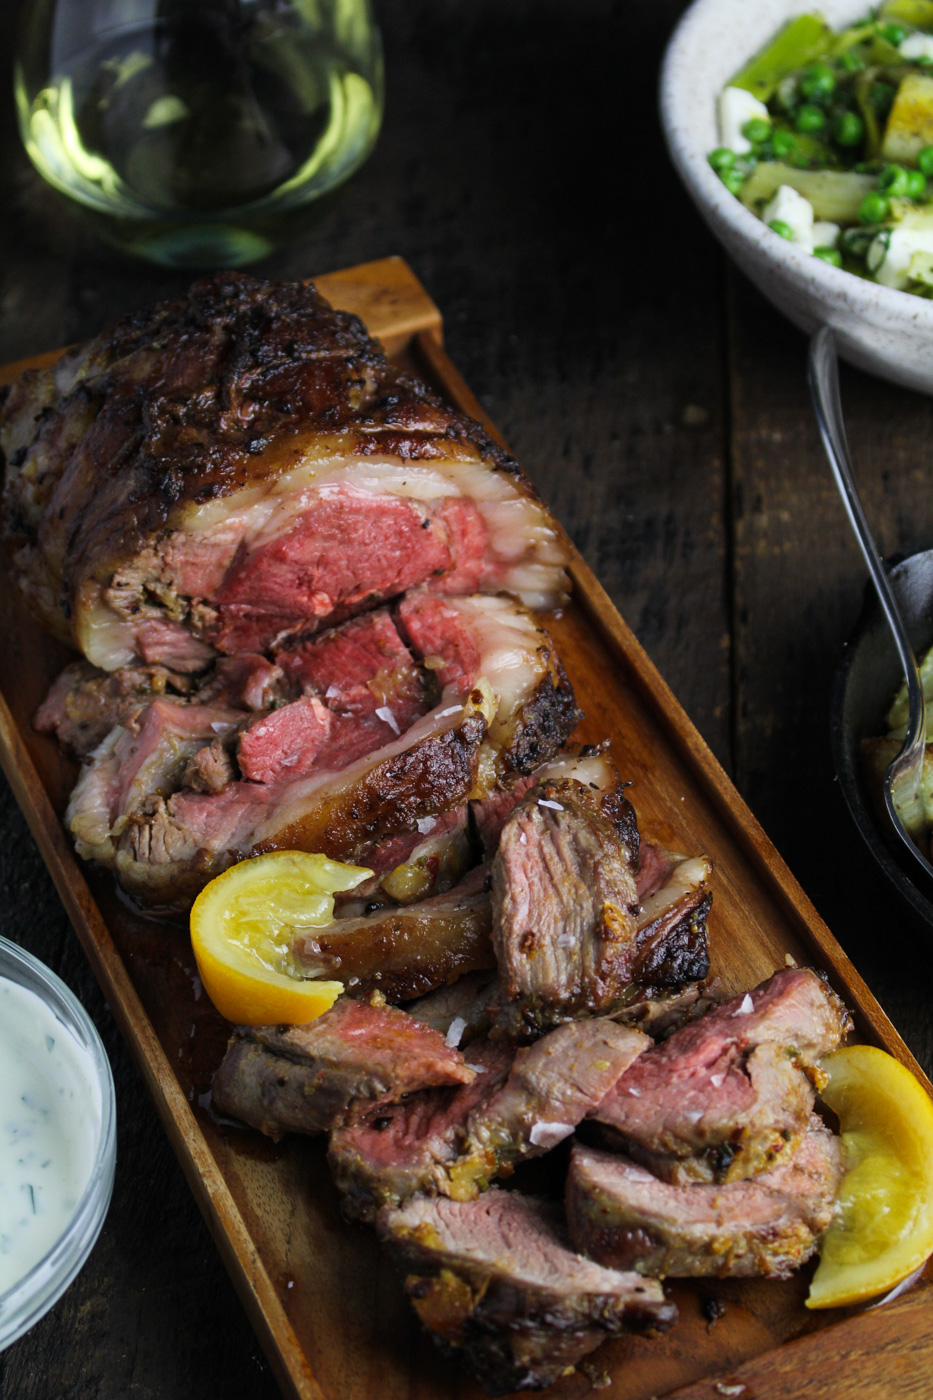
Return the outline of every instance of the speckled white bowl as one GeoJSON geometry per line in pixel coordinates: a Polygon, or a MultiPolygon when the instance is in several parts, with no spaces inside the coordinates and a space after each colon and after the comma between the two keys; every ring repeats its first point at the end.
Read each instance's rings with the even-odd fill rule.
{"type": "Polygon", "coordinates": [[[837,269],[771,233],[721,182],[708,163],[707,154],[719,144],[716,114],[716,96],[732,76],[794,15],[819,10],[833,27],[840,27],[865,13],[865,0],[700,0],[695,0],[670,39],[662,70],[660,100],[662,121],[673,162],[710,228],[763,294],[798,326],[808,332],[825,323],[834,329],[842,356],[861,367],[905,386],[933,394],[933,301],[879,285],[837,269]]]}

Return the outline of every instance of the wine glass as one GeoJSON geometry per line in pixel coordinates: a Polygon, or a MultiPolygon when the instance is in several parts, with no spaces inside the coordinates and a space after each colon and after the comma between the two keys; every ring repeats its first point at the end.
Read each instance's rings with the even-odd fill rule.
{"type": "Polygon", "coordinates": [[[287,234],[288,216],[346,180],[369,156],[381,124],[383,85],[381,43],[368,0],[26,0],[15,72],[15,90],[21,135],[30,159],[48,182],[95,213],[109,235],[134,252],[172,266],[239,265],[268,253],[287,234]]]}

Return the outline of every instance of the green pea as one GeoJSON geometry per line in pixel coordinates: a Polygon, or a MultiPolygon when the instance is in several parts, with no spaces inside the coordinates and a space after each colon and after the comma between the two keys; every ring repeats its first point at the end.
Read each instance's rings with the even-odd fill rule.
{"type": "Polygon", "coordinates": [[[793,133],[783,129],[773,131],[772,144],[774,155],[781,160],[787,157],[796,149],[797,142],[793,133]]]}
{"type": "Polygon", "coordinates": [[[800,81],[800,90],[805,97],[811,100],[817,101],[830,97],[836,89],[836,76],[832,67],[824,62],[814,62],[804,68],[800,81]]]}
{"type": "Polygon", "coordinates": [[[708,159],[709,163],[713,169],[719,173],[732,168],[736,159],[736,155],[731,149],[724,147],[720,147],[715,149],[709,154],[708,159]]]}
{"type": "Polygon", "coordinates": [[[723,170],[720,174],[720,178],[725,187],[733,194],[738,195],[744,182],[745,176],[741,171],[733,167],[723,170]]]}
{"type": "Polygon", "coordinates": [[[793,241],[793,230],[784,220],[775,219],[768,222],[768,228],[779,236],[789,241],[793,241]]]}
{"type": "Polygon", "coordinates": [[[865,61],[855,50],[848,50],[840,56],[838,63],[843,72],[847,74],[854,74],[863,71],[865,66],[865,61]]]}
{"type": "Polygon", "coordinates": [[[771,122],[759,117],[754,117],[745,123],[741,129],[743,135],[754,144],[760,144],[769,139],[771,132],[771,122]]]}
{"type": "Polygon", "coordinates": [[[933,145],[923,147],[919,152],[916,159],[920,171],[927,177],[933,177],[933,145]]]}
{"type": "Polygon", "coordinates": [[[813,251],[814,256],[831,265],[838,267],[842,267],[842,258],[841,254],[837,249],[827,246],[815,247],[813,251]]]}
{"type": "Polygon", "coordinates": [[[889,202],[885,195],[879,191],[872,191],[864,197],[860,204],[858,213],[859,221],[864,224],[879,224],[885,220],[889,212],[889,202]]]}
{"type": "Polygon", "coordinates": [[[846,148],[852,148],[861,144],[864,136],[864,124],[862,120],[854,111],[849,110],[840,113],[835,122],[833,130],[833,137],[837,144],[846,148]]]}
{"type": "Polygon", "coordinates": [[[814,133],[822,130],[826,122],[826,115],[821,108],[811,104],[804,104],[797,110],[794,120],[798,131],[805,133],[814,133]]]}
{"type": "Polygon", "coordinates": [[[904,26],[897,23],[888,23],[879,26],[878,33],[891,44],[895,47],[899,46],[906,36],[907,30],[904,26]]]}
{"type": "Polygon", "coordinates": [[[922,197],[926,189],[926,177],[919,171],[908,171],[906,197],[913,200],[916,200],[922,197]]]}
{"type": "Polygon", "coordinates": [[[909,182],[908,172],[903,166],[896,164],[890,164],[883,169],[878,179],[878,188],[892,198],[904,197],[907,193],[909,182]]]}
{"type": "Polygon", "coordinates": [[[895,96],[895,88],[889,83],[880,81],[873,84],[869,90],[868,97],[871,104],[879,114],[886,113],[892,104],[895,96]]]}

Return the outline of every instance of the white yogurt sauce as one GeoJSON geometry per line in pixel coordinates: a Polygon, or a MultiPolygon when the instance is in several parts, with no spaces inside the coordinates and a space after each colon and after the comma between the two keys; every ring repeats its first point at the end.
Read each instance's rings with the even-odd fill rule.
{"type": "Polygon", "coordinates": [[[100,1095],[87,1054],[73,1034],[37,995],[15,982],[0,977],[0,1295],[20,1280],[58,1240],[73,1215],[90,1178],[101,1121],[100,1095]]]}

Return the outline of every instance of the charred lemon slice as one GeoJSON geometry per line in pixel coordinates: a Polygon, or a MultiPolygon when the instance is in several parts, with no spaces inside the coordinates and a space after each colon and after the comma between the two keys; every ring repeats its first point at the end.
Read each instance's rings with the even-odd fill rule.
{"type": "Polygon", "coordinates": [[[819,1265],[812,1281],[807,1306],[811,1308],[846,1306],[883,1294],[917,1270],[933,1251],[933,1102],[908,1069],[885,1052],[871,1046],[852,1046],[835,1051],[820,1062],[830,1079],[821,1095],[840,1120],[845,1170],[835,1216],[823,1240],[819,1265]]]}
{"type": "Polygon", "coordinates": [[[367,869],[333,861],[322,855],[283,850],[243,861],[208,883],[192,907],[190,922],[192,944],[201,981],[212,1002],[224,1017],[239,1024],[305,1023],[324,1013],[344,990],[341,982],[304,979],[291,954],[294,936],[306,930],[323,927],[334,919],[334,893],[352,889],[373,873],[367,869]]]}

